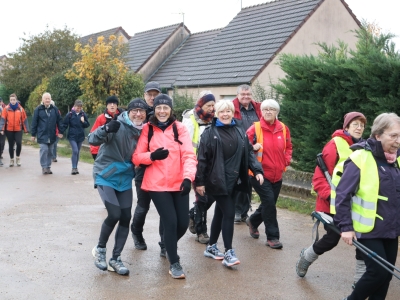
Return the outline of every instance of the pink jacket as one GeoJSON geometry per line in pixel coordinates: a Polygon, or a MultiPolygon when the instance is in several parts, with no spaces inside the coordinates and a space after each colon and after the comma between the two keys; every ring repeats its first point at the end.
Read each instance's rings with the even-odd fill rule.
{"type": "Polygon", "coordinates": [[[190,179],[193,183],[196,171],[197,160],[193,150],[192,142],[187,129],[181,122],[175,121],[178,131],[179,139],[182,143],[182,145],[175,141],[172,123],[167,127],[164,132],[159,128],[150,123],[146,123],[143,127],[136,150],[132,156],[132,162],[138,167],[140,164],[147,165],[141,187],[145,191],[180,191],[180,186],[185,178],[190,179]],[[169,150],[169,154],[166,159],[153,161],[150,158],[150,154],[157,149],[162,147],[169,150]],[[148,138],[149,126],[153,126],[153,135],[150,142],[150,146],[148,146],[148,138]]]}

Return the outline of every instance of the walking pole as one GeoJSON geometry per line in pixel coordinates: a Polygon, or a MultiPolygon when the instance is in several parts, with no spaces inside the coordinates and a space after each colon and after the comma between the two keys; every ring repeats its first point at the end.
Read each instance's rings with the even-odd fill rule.
{"type": "Polygon", "coordinates": [[[332,184],[332,180],[327,168],[327,167],[322,157],[323,155],[324,154],[320,153],[318,154],[317,155],[317,161],[316,159],[317,164],[324,174],[332,190],[336,190],[336,189],[333,183],[332,184]]]}
{"type": "MultiPolygon", "coordinates": [[[[373,260],[390,273],[398,279],[400,280],[400,276],[396,274],[393,270],[389,269],[388,266],[394,269],[398,272],[400,272],[400,269],[390,263],[365,246],[358,242],[357,240],[353,239],[352,241],[355,247],[359,249],[362,252],[373,260]]],[[[332,218],[329,216],[321,212],[314,212],[316,211],[312,212],[311,216],[321,222],[325,225],[329,226],[333,231],[340,235],[341,235],[341,233],[339,229],[332,223],[331,222],[332,218]]]]}

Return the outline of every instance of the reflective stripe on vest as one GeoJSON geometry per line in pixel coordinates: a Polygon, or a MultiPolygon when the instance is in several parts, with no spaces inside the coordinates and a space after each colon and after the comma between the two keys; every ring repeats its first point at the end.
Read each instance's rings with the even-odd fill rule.
{"type": "MultiPolygon", "coordinates": [[[[348,157],[352,154],[352,150],[349,147],[349,145],[345,139],[341,137],[334,137],[333,140],[335,143],[339,158],[339,159],[333,171],[332,176],[332,182],[335,187],[337,186],[340,180],[343,169],[344,163],[348,157]]],[[[336,214],[335,203],[336,194],[335,190],[331,190],[330,207],[330,213],[332,214],[336,214]]]]}
{"type": "Polygon", "coordinates": [[[194,127],[194,131],[192,139],[192,144],[194,152],[197,156],[197,151],[199,144],[199,125],[196,120],[193,114],[189,116],[192,122],[194,127]]]}
{"type": "MultiPolygon", "coordinates": [[[[379,195],[379,176],[376,162],[371,152],[363,149],[353,152],[349,157],[360,170],[360,180],[359,187],[353,200],[352,201],[351,206],[353,226],[354,230],[361,233],[366,233],[373,230],[376,218],[383,220],[381,216],[377,215],[377,204],[379,200],[387,201],[389,198],[379,195]]],[[[400,159],[397,158],[398,163],[400,163],[400,159]]]]}

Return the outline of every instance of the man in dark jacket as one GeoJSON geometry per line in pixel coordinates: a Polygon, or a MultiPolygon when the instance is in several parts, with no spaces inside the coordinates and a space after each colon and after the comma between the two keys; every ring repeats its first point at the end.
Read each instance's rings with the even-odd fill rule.
{"type": "Polygon", "coordinates": [[[54,144],[56,140],[56,125],[59,129],[58,137],[62,139],[64,130],[63,128],[61,115],[57,107],[53,106],[51,103],[51,95],[47,92],[42,95],[42,102],[34,111],[31,128],[32,141],[38,140],[37,141],[40,145],[40,163],[42,167],[42,174],[52,174],[51,168],[52,159],[52,155],[54,144]]]}
{"type": "MultiPolygon", "coordinates": [[[[261,103],[254,101],[252,97],[252,91],[249,85],[244,84],[237,87],[237,97],[233,100],[234,108],[235,106],[234,118],[242,121],[242,126],[245,131],[255,122],[258,122],[262,116],[260,107],[261,103]]],[[[235,223],[245,222],[248,216],[248,212],[250,208],[251,194],[252,188],[249,182],[249,190],[246,192],[241,192],[237,191],[234,196],[235,202],[235,223]]]]}

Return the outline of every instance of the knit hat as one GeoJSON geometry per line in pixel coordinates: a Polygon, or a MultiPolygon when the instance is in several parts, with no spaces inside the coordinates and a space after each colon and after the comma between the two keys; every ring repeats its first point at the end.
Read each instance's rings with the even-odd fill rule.
{"type": "Polygon", "coordinates": [[[147,92],[151,90],[155,90],[161,93],[161,88],[158,82],[151,81],[153,82],[148,82],[145,86],[145,92],[147,92]]]}
{"type": "Polygon", "coordinates": [[[140,98],[136,98],[132,100],[131,100],[128,105],[127,108],[128,112],[133,109],[140,109],[147,110],[148,108],[148,106],[144,100],[140,98]]]}
{"type": "Polygon", "coordinates": [[[211,101],[215,101],[215,98],[213,94],[207,94],[203,96],[195,103],[200,107],[203,107],[206,103],[211,101]]]}
{"type": "Polygon", "coordinates": [[[114,96],[109,96],[106,100],[106,105],[108,105],[110,103],[114,103],[118,105],[119,104],[119,100],[117,96],[113,95],[114,96]]]}
{"type": "Polygon", "coordinates": [[[164,94],[160,94],[154,98],[154,104],[153,106],[154,108],[159,105],[168,105],[172,110],[172,100],[168,95],[164,94]]]}
{"type": "Polygon", "coordinates": [[[347,128],[353,119],[357,118],[361,118],[364,123],[368,122],[367,121],[366,117],[361,113],[359,112],[348,112],[344,117],[343,129],[347,128]]]}

